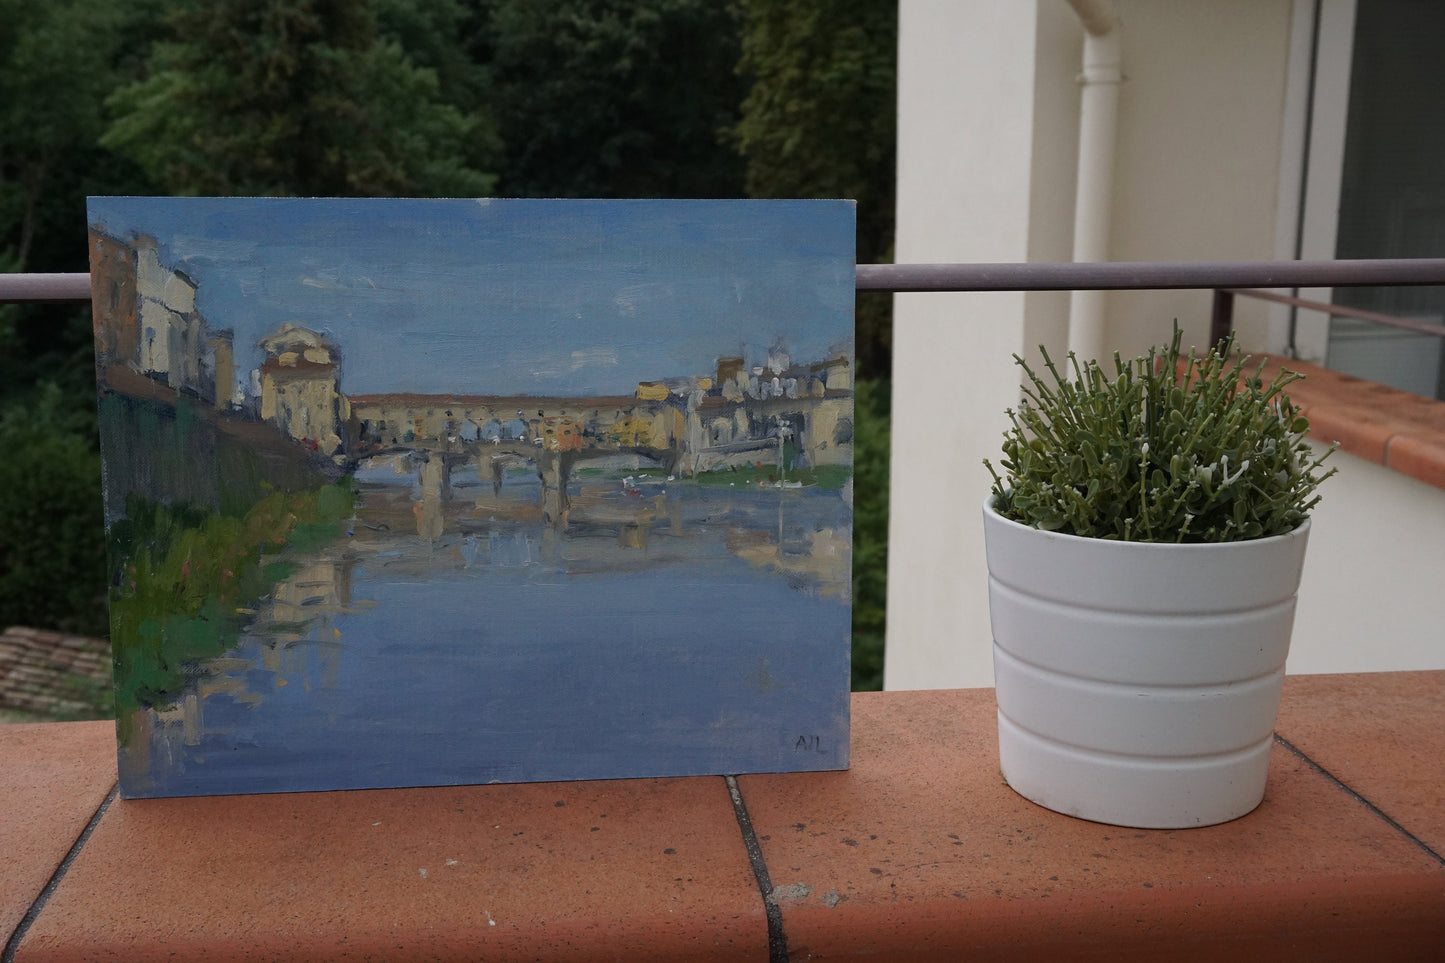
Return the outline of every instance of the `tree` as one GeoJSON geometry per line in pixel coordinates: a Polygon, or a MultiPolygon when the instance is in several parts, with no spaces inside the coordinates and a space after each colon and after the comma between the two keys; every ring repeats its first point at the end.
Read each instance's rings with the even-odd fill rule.
{"type": "MultiPolygon", "coordinates": [[[[145,78],[117,92],[109,103],[116,118],[100,143],[134,159],[167,190],[177,193],[339,195],[453,194],[464,196],[488,193],[495,178],[479,168],[474,143],[489,137],[484,117],[465,113],[443,99],[437,71],[414,63],[396,39],[384,36],[378,26],[377,5],[369,0],[188,0],[169,17],[174,39],[154,45],[145,78]]],[[[452,4],[428,3],[422,23],[451,23],[452,4]]]]}
{"type": "Polygon", "coordinates": [[[853,690],[873,690],[882,688],[886,618],[889,496],[890,394],[888,383],[876,379],[856,382],[855,407],[855,459],[853,577],[852,682],[853,690]]]}
{"type": "Polygon", "coordinates": [[[0,408],[0,468],[0,626],[20,624],[105,635],[106,615],[104,602],[106,578],[105,546],[102,518],[100,457],[84,435],[93,432],[93,417],[71,411],[71,401],[54,384],[42,386],[29,404],[14,403],[0,408]]]}
{"type": "Polygon", "coordinates": [[[503,152],[492,104],[494,97],[491,78],[489,30],[490,0],[376,0],[378,27],[384,37],[400,45],[413,64],[435,73],[441,98],[467,118],[471,128],[463,144],[463,155],[467,165],[479,170],[499,170],[503,152]]]}
{"type": "MultiPolygon", "coordinates": [[[[747,159],[747,192],[754,197],[849,197],[858,201],[858,260],[863,263],[891,260],[893,241],[895,154],[897,5],[873,0],[743,0],[744,26],[739,71],[752,80],[735,129],[736,142],[747,159]]],[[[857,352],[862,377],[888,377],[891,360],[891,302],[885,294],[859,299],[857,352]]]]}
{"type": "Polygon", "coordinates": [[[742,163],[726,144],[744,89],[734,70],[739,51],[737,21],[730,5],[710,0],[555,0],[497,0],[491,16],[496,107],[508,158],[499,190],[510,196],[675,197],[734,197],[742,190],[742,163]]]}
{"type": "Polygon", "coordinates": [[[0,33],[0,227],[4,232],[0,255],[7,270],[25,270],[31,259],[52,188],[66,186],[74,151],[91,148],[103,127],[99,107],[115,79],[109,65],[113,54],[113,36],[118,20],[110,5],[87,0],[59,0],[41,5],[21,0],[0,0],[0,21],[7,25],[0,33]],[[77,69],[76,52],[96,59],[85,69],[77,69]]]}
{"type": "MultiPolygon", "coordinates": [[[[96,146],[104,126],[103,102],[124,76],[130,50],[143,46],[141,26],[155,0],[135,0],[123,5],[107,0],[62,0],[41,4],[20,0],[0,0],[0,137],[0,271],[83,271],[87,268],[85,202],[87,194],[144,192],[147,185],[138,171],[96,146]]],[[[93,410],[89,352],[91,341],[89,314],[68,305],[15,305],[0,307],[0,401],[17,400],[27,404],[39,381],[56,381],[65,388],[67,400],[78,413],[93,410]]],[[[93,446],[94,424],[75,428],[93,446]]]]}

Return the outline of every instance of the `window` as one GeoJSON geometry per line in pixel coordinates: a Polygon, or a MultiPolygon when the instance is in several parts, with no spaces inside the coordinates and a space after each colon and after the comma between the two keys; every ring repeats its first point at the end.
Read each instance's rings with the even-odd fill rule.
{"type": "MultiPolygon", "coordinates": [[[[1440,77],[1439,48],[1445,37],[1445,4],[1423,0],[1357,0],[1336,247],[1336,257],[1445,257],[1445,124],[1445,84],[1440,77]]],[[[1425,395],[1445,399],[1445,338],[1386,328],[1350,319],[1336,318],[1331,321],[1328,366],[1425,395]]],[[[1445,324],[1445,288],[1433,287],[1344,288],[1335,292],[1335,303],[1445,324]]]]}
{"type": "MultiPolygon", "coordinates": [[[[1439,80],[1438,46],[1445,33],[1445,4],[1427,0],[1323,0],[1295,5],[1315,38],[1308,64],[1291,62],[1292,83],[1307,83],[1308,143],[1302,165],[1299,256],[1307,259],[1445,257],[1445,124],[1445,84],[1439,80]]],[[[1302,311],[1294,317],[1295,342],[1301,356],[1345,373],[1426,396],[1445,399],[1445,338],[1302,311]]],[[[1445,287],[1382,287],[1305,291],[1302,297],[1445,325],[1445,287]]]]}

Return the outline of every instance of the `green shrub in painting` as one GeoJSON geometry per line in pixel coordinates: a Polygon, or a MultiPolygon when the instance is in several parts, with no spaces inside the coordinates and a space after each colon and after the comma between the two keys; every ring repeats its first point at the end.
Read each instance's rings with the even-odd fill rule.
{"type": "Polygon", "coordinates": [[[190,663],[220,654],[235,646],[253,605],[291,572],[283,548],[307,551],[338,537],[355,504],[348,479],[306,494],[272,493],[240,517],[150,503],[132,495],[126,518],[111,526],[111,554],[116,563],[111,599],[117,706],[122,745],[129,739],[128,720],[140,707],[165,707],[186,685],[190,663]]]}

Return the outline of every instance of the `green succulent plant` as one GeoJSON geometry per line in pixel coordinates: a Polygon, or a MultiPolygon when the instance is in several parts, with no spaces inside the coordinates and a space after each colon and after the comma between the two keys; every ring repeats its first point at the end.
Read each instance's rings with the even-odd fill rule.
{"type": "Polygon", "coordinates": [[[1284,534],[1298,528],[1319,500],[1315,488],[1335,471],[1320,468],[1334,447],[1315,457],[1305,439],[1308,423],[1282,390],[1303,375],[1285,370],[1265,385],[1262,366],[1247,372],[1248,357],[1235,357],[1233,335],[1201,358],[1192,349],[1181,364],[1181,333],[1176,324],[1171,343],[1125,364],[1116,352],[1111,376],[1095,361],[1080,362],[1070,351],[1067,378],[1043,350],[1051,385],[1017,355],[1013,356],[1029,377],[1021,406],[1007,412],[1012,424],[1005,433],[1001,477],[988,460],[984,462],[993,478],[994,508],[1000,515],[1035,528],[1089,537],[1144,542],[1226,542],[1284,534]]]}

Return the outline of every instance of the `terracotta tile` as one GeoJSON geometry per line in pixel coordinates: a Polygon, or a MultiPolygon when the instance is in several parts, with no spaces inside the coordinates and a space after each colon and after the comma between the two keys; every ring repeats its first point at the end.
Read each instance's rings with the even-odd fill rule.
{"type": "Polygon", "coordinates": [[[1310,423],[1310,437],[1323,445],[1338,444],[1340,449],[1352,455],[1383,465],[1390,440],[1397,432],[1397,426],[1378,414],[1367,409],[1335,404],[1315,403],[1305,407],[1304,412],[1310,423]]]}
{"type": "Polygon", "coordinates": [[[1265,378],[1270,379],[1281,369],[1288,369],[1304,376],[1303,380],[1297,380],[1286,387],[1286,393],[1299,404],[1323,403],[1372,408],[1389,407],[1396,396],[1411,397],[1407,394],[1372,381],[1291,359],[1272,358],[1266,363],[1265,378]]]}
{"type": "Polygon", "coordinates": [[[1349,388],[1350,403],[1369,408],[1395,420],[1401,430],[1420,430],[1428,432],[1445,432],[1445,404],[1436,399],[1394,388],[1374,382],[1354,379],[1357,383],[1349,388]]]}
{"type": "Polygon", "coordinates": [[[1266,800],[1253,814],[1224,825],[1182,832],[1121,829],[1064,817],[1028,803],[1003,785],[997,769],[993,690],[856,694],[853,704],[852,768],[849,772],[740,777],[739,781],[769,868],[790,949],[795,956],[870,956],[875,959],[956,960],[971,952],[990,959],[1049,960],[1257,959],[1302,958],[1415,958],[1445,941],[1445,868],[1286,749],[1275,749],[1266,800]]]}
{"type": "Polygon", "coordinates": [[[1278,734],[1437,852],[1445,856],[1445,670],[1287,677],[1277,728],[1278,734]]]}
{"type": "Polygon", "coordinates": [[[1391,387],[1293,360],[1270,358],[1263,375],[1270,379],[1282,367],[1305,374],[1305,380],[1292,383],[1286,390],[1311,421],[1311,435],[1323,442],[1339,441],[1343,450],[1435,485],[1445,488],[1445,402],[1406,392],[1391,387]]]}
{"type": "Polygon", "coordinates": [[[110,721],[0,725],[0,948],[6,944],[116,781],[114,727],[110,721]]]}
{"type": "Polygon", "coordinates": [[[1428,435],[1416,433],[1405,433],[1394,435],[1387,447],[1385,464],[1396,471],[1440,488],[1445,488],[1445,431],[1437,435],[1428,435]]]}
{"type": "Polygon", "coordinates": [[[87,959],[326,960],[692,959],[768,959],[766,918],[723,778],[702,778],[116,801],[19,949],[19,963],[87,959]]]}

